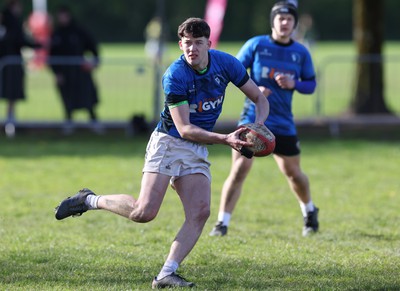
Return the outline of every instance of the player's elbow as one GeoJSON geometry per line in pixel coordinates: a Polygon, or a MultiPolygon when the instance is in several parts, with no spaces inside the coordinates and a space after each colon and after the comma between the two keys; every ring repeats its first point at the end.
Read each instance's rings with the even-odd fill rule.
{"type": "Polygon", "coordinates": [[[193,129],[189,126],[182,126],[178,128],[178,131],[181,137],[184,139],[190,140],[193,139],[193,129]]]}
{"type": "Polygon", "coordinates": [[[307,94],[313,94],[315,92],[316,86],[317,84],[315,80],[314,79],[312,83],[311,81],[310,92],[307,94]]]}
{"type": "Polygon", "coordinates": [[[184,139],[191,140],[191,135],[189,131],[183,130],[179,132],[181,137],[184,139]]]}

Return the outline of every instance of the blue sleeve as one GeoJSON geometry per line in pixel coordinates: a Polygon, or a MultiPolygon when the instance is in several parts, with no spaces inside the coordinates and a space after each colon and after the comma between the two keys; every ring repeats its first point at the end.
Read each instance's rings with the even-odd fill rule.
{"type": "Polygon", "coordinates": [[[305,56],[303,65],[302,66],[300,80],[296,80],[295,87],[295,91],[296,89],[299,93],[306,94],[312,94],[314,91],[316,87],[315,71],[310,53],[304,48],[305,52],[305,56]]]}
{"type": "Polygon", "coordinates": [[[184,79],[182,76],[182,69],[178,68],[180,67],[175,64],[177,63],[173,63],[169,67],[164,74],[162,78],[162,85],[165,95],[186,95],[186,91],[184,79]]]}
{"type": "Polygon", "coordinates": [[[230,81],[236,86],[240,88],[242,86],[248,81],[249,77],[246,69],[240,61],[236,58],[235,57],[225,53],[225,57],[226,63],[227,65],[226,70],[229,75],[230,81]]]}
{"type": "Polygon", "coordinates": [[[301,80],[310,80],[315,79],[315,72],[311,56],[309,52],[304,48],[304,61],[302,65],[300,76],[301,80]]]}
{"type": "Polygon", "coordinates": [[[316,87],[316,82],[315,78],[312,78],[314,79],[301,81],[297,80],[295,82],[295,91],[296,89],[299,93],[306,94],[312,94],[314,91],[316,87]]]}
{"type": "Polygon", "coordinates": [[[250,39],[243,45],[236,56],[237,59],[243,64],[246,69],[249,68],[252,64],[254,60],[254,56],[253,39],[250,39]]]}

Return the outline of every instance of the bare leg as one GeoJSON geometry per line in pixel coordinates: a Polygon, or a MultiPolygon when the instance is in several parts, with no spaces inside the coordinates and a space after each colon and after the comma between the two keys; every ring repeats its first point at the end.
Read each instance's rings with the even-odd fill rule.
{"type": "Polygon", "coordinates": [[[310,187],[308,178],[302,171],[300,167],[300,155],[294,156],[285,156],[274,154],[274,158],[280,170],[286,177],[289,185],[292,191],[296,196],[296,197],[300,202],[307,203],[311,200],[310,187]]]}
{"type": "Polygon", "coordinates": [[[254,159],[249,159],[245,157],[240,155],[236,150],[232,150],[232,163],[230,173],[228,177],[225,181],[223,187],[221,195],[221,199],[220,203],[219,212],[225,212],[232,213],[240,197],[244,181],[248,174],[251,168],[254,159]]]}
{"type": "Polygon", "coordinates": [[[148,222],[155,218],[158,212],[166,192],[166,190],[169,184],[170,177],[162,174],[154,173],[146,173],[143,174],[140,194],[137,200],[131,196],[125,194],[105,195],[100,197],[98,201],[98,209],[104,209],[127,218],[136,222],[148,222]]]}
{"type": "Polygon", "coordinates": [[[193,174],[191,175],[183,176],[174,182],[176,190],[182,202],[185,213],[185,221],[172,244],[170,250],[167,260],[172,260],[181,263],[183,260],[190,252],[198,240],[201,234],[205,224],[210,214],[210,182],[208,178],[201,174],[193,174]]]}

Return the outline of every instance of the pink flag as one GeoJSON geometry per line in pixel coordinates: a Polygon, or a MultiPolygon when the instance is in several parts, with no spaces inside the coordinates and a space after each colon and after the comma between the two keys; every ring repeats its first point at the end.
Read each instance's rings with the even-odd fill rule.
{"type": "Polygon", "coordinates": [[[208,0],[207,2],[205,15],[205,19],[211,29],[210,41],[212,42],[211,47],[216,49],[218,42],[223,26],[223,21],[227,4],[227,0],[208,0]]]}

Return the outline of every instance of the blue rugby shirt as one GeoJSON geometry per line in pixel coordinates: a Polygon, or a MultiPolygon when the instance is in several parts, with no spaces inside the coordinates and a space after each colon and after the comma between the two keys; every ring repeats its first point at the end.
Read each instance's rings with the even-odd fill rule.
{"type": "MultiPolygon", "coordinates": [[[[257,85],[267,87],[273,92],[268,98],[270,105],[270,112],[265,124],[274,134],[283,135],[295,135],[296,133],[292,110],[292,100],[294,90],[288,90],[280,88],[274,78],[278,74],[284,74],[297,81],[302,80],[315,80],[315,72],[310,54],[306,48],[300,43],[293,41],[286,45],[275,42],[269,35],[261,35],[249,39],[242,47],[238,53],[237,57],[247,69],[250,69],[250,77],[254,80],[257,85]]],[[[255,105],[247,97],[239,124],[254,122],[255,118],[255,105]]]]}
{"type": "Polygon", "coordinates": [[[163,132],[176,137],[181,137],[173,122],[168,106],[185,102],[189,103],[190,113],[190,122],[208,131],[212,131],[215,124],[222,110],[222,106],[225,98],[225,92],[227,85],[231,82],[238,87],[242,86],[248,81],[249,76],[246,70],[240,61],[233,56],[223,52],[215,50],[209,50],[209,62],[207,71],[202,75],[189,66],[185,60],[183,55],[173,63],[169,67],[164,74],[162,80],[163,89],[165,94],[165,104],[164,109],[161,113],[159,122],[156,128],[157,131],[163,132]]]}

